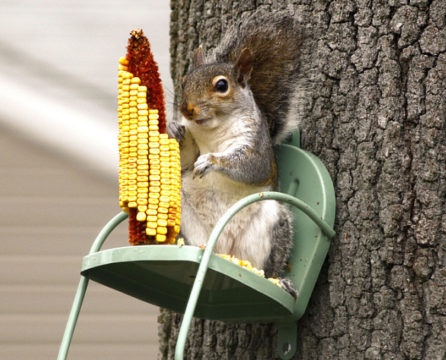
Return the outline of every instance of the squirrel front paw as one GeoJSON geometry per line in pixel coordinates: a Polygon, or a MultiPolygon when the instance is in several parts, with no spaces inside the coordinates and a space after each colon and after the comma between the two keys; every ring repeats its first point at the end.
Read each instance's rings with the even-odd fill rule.
{"type": "Polygon", "coordinates": [[[216,163],[216,156],[212,154],[203,154],[205,155],[200,155],[194,164],[193,177],[194,178],[199,177],[197,178],[201,178],[204,176],[215,167],[216,163]]]}
{"type": "Polygon", "coordinates": [[[186,130],[184,125],[181,125],[179,122],[175,121],[169,121],[167,124],[167,132],[169,136],[175,138],[181,146],[184,139],[186,130]]]}

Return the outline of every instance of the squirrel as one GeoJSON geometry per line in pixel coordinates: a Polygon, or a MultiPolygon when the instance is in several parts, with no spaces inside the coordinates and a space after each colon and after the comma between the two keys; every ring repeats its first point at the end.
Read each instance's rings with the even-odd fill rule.
{"type": "MultiPolygon", "coordinates": [[[[206,56],[201,46],[195,52],[192,63],[183,80],[180,110],[183,116],[180,122],[174,121],[168,123],[168,133],[179,141],[183,176],[182,185],[182,217],[181,232],[186,244],[201,246],[206,244],[214,225],[230,206],[245,196],[264,191],[277,190],[277,170],[273,146],[288,136],[297,126],[297,118],[288,116],[293,97],[299,65],[299,55],[302,37],[296,21],[291,14],[282,12],[262,13],[258,12],[228,30],[217,47],[206,56]]],[[[280,277],[284,274],[293,243],[292,216],[287,206],[274,200],[265,200],[247,206],[232,218],[223,231],[215,247],[214,252],[229,254],[241,259],[250,261],[254,267],[264,270],[266,277],[280,277]]],[[[284,286],[293,294],[290,283],[284,286]]]]}

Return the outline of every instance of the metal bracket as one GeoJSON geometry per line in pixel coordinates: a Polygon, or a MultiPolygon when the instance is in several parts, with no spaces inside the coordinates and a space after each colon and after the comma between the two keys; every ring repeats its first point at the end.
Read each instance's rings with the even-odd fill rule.
{"type": "Polygon", "coordinates": [[[282,323],[277,324],[278,328],[278,337],[277,350],[280,358],[284,360],[288,360],[292,359],[296,352],[297,348],[296,339],[297,341],[297,322],[296,321],[292,322],[288,322],[282,323]]]}

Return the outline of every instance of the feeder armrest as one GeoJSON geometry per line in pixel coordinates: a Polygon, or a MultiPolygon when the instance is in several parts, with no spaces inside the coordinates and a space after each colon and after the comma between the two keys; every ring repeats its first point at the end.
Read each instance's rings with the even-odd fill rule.
{"type": "Polygon", "coordinates": [[[250,195],[240,200],[230,207],[219,220],[212,231],[202,257],[186,308],[178,337],[175,353],[175,360],[183,359],[184,349],[187,335],[201,290],[213,250],[218,239],[225,226],[236,213],[245,207],[257,201],[270,200],[282,201],[297,207],[301,210],[313,220],[330,239],[335,235],[335,231],[305,202],[290,195],[273,191],[267,191],[250,195]]]}

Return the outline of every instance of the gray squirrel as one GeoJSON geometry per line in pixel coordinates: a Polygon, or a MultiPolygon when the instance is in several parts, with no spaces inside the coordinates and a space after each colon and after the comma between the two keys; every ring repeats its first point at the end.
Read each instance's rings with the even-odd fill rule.
{"type": "MultiPolygon", "coordinates": [[[[206,56],[201,47],[196,51],[191,65],[183,81],[180,109],[183,116],[180,122],[168,122],[168,132],[180,142],[182,173],[182,216],[181,233],[186,243],[199,246],[205,245],[214,226],[227,209],[240,199],[250,194],[277,189],[277,170],[273,147],[289,135],[297,126],[297,118],[290,115],[299,65],[299,57],[301,42],[301,31],[293,16],[285,12],[257,13],[230,28],[217,47],[206,56]]],[[[242,210],[227,224],[216,245],[214,251],[250,261],[254,267],[264,270],[267,277],[282,277],[293,245],[292,216],[287,206],[273,200],[266,200],[249,205],[242,210]]]]}

